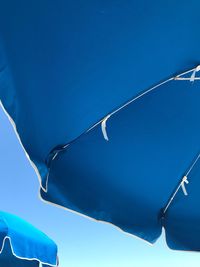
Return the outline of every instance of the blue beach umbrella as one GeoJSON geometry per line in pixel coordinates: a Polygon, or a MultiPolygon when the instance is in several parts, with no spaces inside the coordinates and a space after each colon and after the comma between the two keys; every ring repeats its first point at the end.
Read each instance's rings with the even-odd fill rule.
{"type": "Polygon", "coordinates": [[[40,183],[40,192],[42,199],[98,220],[108,222],[153,244],[165,228],[167,243],[171,249],[200,251],[200,214],[198,208],[200,201],[199,157],[200,149],[200,90],[199,71],[200,54],[198,30],[200,2],[198,0],[140,1],[61,0],[56,2],[52,0],[16,1],[0,1],[0,97],[3,107],[15,126],[19,139],[38,175],[40,183]]]}
{"type": "Polygon", "coordinates": [[[55,243],[43,233],[28,223],[18,217],[2,211],[0,213],[0,266],[3,267],[45,267],[58,266],[57,257],[57,247],[55,243]]]}

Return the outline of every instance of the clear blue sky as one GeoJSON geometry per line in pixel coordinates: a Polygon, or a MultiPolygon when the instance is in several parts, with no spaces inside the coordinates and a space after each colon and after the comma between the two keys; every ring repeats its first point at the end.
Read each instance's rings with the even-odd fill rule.
{"type": "Polygon", "coordinates": [[[25,154],[17,138],[11,125],[1,108],[0,110],[0,186],[0,209],[9,212],[13,213],[25,219],[46,233],[56,241],[59,248],[60,266],[63,267],[140,267],[176,267],[184,267],[189,266],[196,267],[200,266],[200,253],[186,252],[175,252],[168,249],[166,245],[163,236],[153,247],[135,237],[128,236],[111,225],[96,222],[85,218],[76,214],[60,209],[48,204],[43,203],[38,197],[39,184],[38,179],[25,154]]]}

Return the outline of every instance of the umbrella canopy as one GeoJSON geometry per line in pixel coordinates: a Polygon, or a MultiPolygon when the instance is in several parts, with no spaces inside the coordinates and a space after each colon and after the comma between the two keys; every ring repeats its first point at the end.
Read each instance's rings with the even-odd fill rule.
{"type": "Polygon", "coordinates": [[[57,259],[57,247],[55,243],[43,233],[41,232],[31,225],[18,217],[1,211],[0,214],[0,266],[5,267],[17,267],[15,266],[24,267],[43,267],[58,266],[57,259]]]}
{"type": "Polygon", "coordinates": [[[200,250],[200,216],[198,212],[199,195],[198,191],[199,185],[198,172],[200,143],[199,139],[200,129],[199,123],[200,115],[200,85],[198,79],[200,57],[198,29],[200,1],[196,0],[166,1],[123,1],[75,0],[54,2],[50,0],[18,1],[7,0],[0,4],[1,45],[0,50],[0,98],[5,110],[13,121],[22,144],[39,176],[42,198],[48,201],[94,218],[112,223],[127,232],[138,236],[152,243],[160,236],[162,227],[165,227],[168,245],[173,249],[192,250],[200,250]]]}

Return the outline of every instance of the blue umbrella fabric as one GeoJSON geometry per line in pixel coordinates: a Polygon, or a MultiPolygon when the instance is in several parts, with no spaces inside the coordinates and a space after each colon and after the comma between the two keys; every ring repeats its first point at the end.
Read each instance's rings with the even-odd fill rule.
{"type": "Polygon", "coordinates": [[[0,266],[3,267],[40,267],[38,266],[45,267],[58,266],[57,257],[57,245],[48,237],[43,233],[31,225],[20,218],[14,215],[1,211],[0,214],[0,266]]]}
{"type": "Polygon", "coordinates": [[[198,0],[140,1],[100,1],[62,0],[58,3],[52,0],[18,1],[8,0],[0,3],[0,97],[3,107],[12,121],[22,144],[39,177],[41,198],[47,201],[99,220],[108,222],[151,243],[155,242],[164,227],[168,244],[172,249],[200,251],[200,215],[198,211],[199,197],[199,157],[200,143],[199,138],[200,100],[199,67],[200,57],[198,27],[200,2],[198,0]]]}

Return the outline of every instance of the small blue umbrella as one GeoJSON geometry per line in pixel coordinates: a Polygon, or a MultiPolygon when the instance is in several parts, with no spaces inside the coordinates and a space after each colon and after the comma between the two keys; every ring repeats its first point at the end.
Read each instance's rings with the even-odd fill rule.
{"type": "Polygon", "coordinates": [[[200,0],[138,1],[61,0],[57,2],[50,0],[18,1],[9,0],[0,2],[0,97],[2,105],[15,126],[19,138],[27,154],[39,177],[41,197],[47,201],[99,220],[110,223],[153,244],[160,235],[163,227],[166,231],[167,243],[171,249],[200,251],[200,216],[198,210],[200,181],[199,177],[200,129],[200,96],[199,65],[200,59],[199,16],[200,0]]]}
{"type": "Polygon", "coordinates": [[[3,267],[40,267],[38,266],[45,267],[58,266],[57,255],[57,247],[55,243],[48,237],[43,233],[28,223],[16,216],[2,211],[0,213],[0,266],[3,267]]]}

